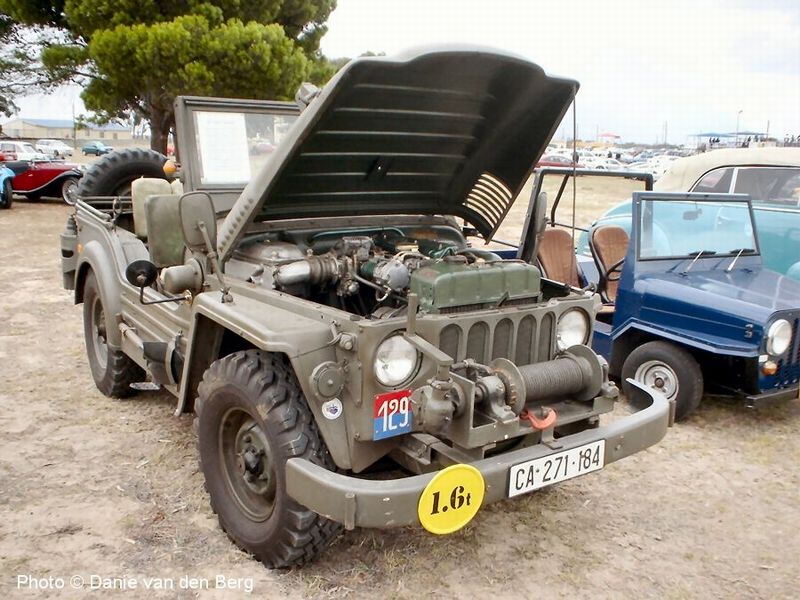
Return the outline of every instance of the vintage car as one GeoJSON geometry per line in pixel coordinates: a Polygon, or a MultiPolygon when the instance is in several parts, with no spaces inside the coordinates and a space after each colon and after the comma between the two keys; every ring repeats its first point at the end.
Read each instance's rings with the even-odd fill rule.
{"type": "Polygon", "coordinates": [[[599,297],[542,280],[538,267],[468,244],[467,234],[489,239],[501,224],[574,97],[578,82],[549,76],[540,67],[514,55],[482,49],[423,50],[393,58],[364,57],[350,62],[320,91],[304,85],[295,103],[188,97],[176,100],[176,123],[181,166],[180,182],[148,177],[132,181],[130,201],[97,199],[124,186],[135,170],[114,154],[99,160],[87,174],[61,239],[64,284],[82,305],[89,371],[101,393],[123,397],[146,378],[177,395],[176,413],[195,412],[201,470],[219,523],[234,542],[270,567],[284,567],[309,561],[344,528],[418,525],[435,534],[450,534],[470,522],[482,506],[597,470],[660,441],[671,422],[672,406],[660,392],[642,386],[650,406],[617,419],[600,419],[615,406],[616,386],[608,380],[605,361],[588,347],[599,297]],[[250,155],[248,133],[284,132],[271,155],[250,155]]]}
{"type": "Polygon", "coordinates": [[[74,204],[79,179],[83,176],[83,171],[80,166],[59,161],[6,161],[5,166],[15,173],[11,183],[15,194],[24,196],[31,200],[36,200],[42,197],[54,197],[63,199],[67,204],[74,204]]]}
{"type": "Polygon", "coordinates": [[[11,140],[2,140],[0,143],[0,152],[4,154],[12,154],[16,155],[17,160],[27,161],[40,160],[47,160],[48,156],[42,152],[38,151],[33,145],[28,142],[11,140]]]}
{"type": "MultiPolygon", "coordinates": [[[[608,359],[611,374],[621,378],[626,396],[639,395],[631,380],[659,390],[676,401],[676,419],[686,418],[699,404],[704,394],[737,398],[752,407],[770,401],[797,399],[800,374],[800,283],[764,266],[752,206],[747,195],[633,191],[632,196],[633,217],[629,216],[624,227],[617,222],[593,225],[588,236],[595,277],[575,253],[570,231],[553,215],[559,206],[569,205],[571,170],[542,169],[538,174],[533,194],[555,189],[551,226],[539,234],[529,228],[524,233],[518,257],[538,263],[546,276],[571,286],[597,290],[604,302],[595,327],[592,347],[608,359]],[[532,240],[540,237],[534,253],[532,240]]],[[[650,185],[646,177],[618,175],[646,188],[650,185]]],[[[600,178],[588,172],[577,172],[579,179],[600,178]]],[[[586,184],[579,186],[589,190],[598,187],[586,184]]],[[[575,201],[579,207],[586,198],[575,201]]]]}
{"type": "MultiPolygon", "coordinates": [[[[768,148],[722,149],[675,160],[665,174],[656,182],[654,189],[658,191],[692,191],[708,193],[743,193],[751,196],[764,265],[796,280],[800,280],[800,148],[768,148]]],[[[631,205],[629,197],[602,216],[592,227],[612,224],[627,228],[630,222],[631,205]]],[[[589,254],[588,235],[584,233],[579,240],[578,251],[585,256],[589,254]]]]}
{"type": "Polygon", "coordinates": [[[72,156],[74,151],[72,147],[60,140],[48,139],[39,139],[35,146],[36,150],[45,154],[49,157],[56,158],[62,158],[68,156],[72,156]]]}

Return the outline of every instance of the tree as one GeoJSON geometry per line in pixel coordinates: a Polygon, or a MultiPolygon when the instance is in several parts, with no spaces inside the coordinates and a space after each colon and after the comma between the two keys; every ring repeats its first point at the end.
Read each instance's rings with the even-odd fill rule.
{"type": "Polygon", "coordinates": [[[47,88],[48,80],[42,73],[41,64],[38,58],[45,40],[50,39],[54,33],[44,26],[24,27],[3,11],[0,3],[0,74],[2,74],[2,86],[0,86],[0,114],[10,115],[17,110],[13,100],[15,96],[41,91],[47,88]]]}
{"type": "Polygon", "coordinates": [[[335,6],[335,0],[148,0],[0,0],[0,9],[24,25],[51,28],[59,32],[61,39],[43,49],[41,57],[50,84],[77,81],[86,86],[82,96],[86,107],[96,112],[101,120],[109,120],[132,112],[149,121],[152,148],[164,152],[169,132],[174,123],[173,101],[177,95],[188,94],[280,99],[290,98],[303,79],[322,69],[323,60],[318,50],[320,38],[326,30],[325,22],[335,6]]]}

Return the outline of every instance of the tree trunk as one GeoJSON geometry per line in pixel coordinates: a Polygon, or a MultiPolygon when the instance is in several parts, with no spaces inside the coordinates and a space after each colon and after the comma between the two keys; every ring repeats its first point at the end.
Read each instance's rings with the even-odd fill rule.
{"type": "Polygon", "coordinates": [[[167,155],[168,138],[172,124],[174,121],[174,116],[171,111],[166,111],[159,108],[152,107],[149,120],[151,137],[151,149],[161,153],[167,155]]]}

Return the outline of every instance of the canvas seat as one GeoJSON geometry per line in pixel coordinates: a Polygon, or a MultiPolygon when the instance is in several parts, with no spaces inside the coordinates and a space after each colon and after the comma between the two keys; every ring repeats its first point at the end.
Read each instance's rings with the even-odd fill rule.
{"type": "Polygon", "coordinates": [[[165,180],[156,178],[138,178],[131,183],[131,191],[135,234],[141,239],[146,240],[152,262],[159,268],[183,263],[185,246],[181,228],[178,208],[180,195],[176,192],[182,189],[165,180]]]}
{"type": "Polygon", "coordinates": [[[573,287],[581,287],[580,280],[572,237],[565,229],[547,228],[543,231],[539,240],[537,252],[537,259],[545,277],[552,280],[565,283],[573,287]]]}
{"type": "Polygon", "coordinates": [[[607,225],[596,228],[590,236],[590,248],[600,276],[599,290],[605,302],[615,303],[616,299],[622,266],[622,262],[627,254],[629,239],[628,233],[621,226],[607,225]]]}

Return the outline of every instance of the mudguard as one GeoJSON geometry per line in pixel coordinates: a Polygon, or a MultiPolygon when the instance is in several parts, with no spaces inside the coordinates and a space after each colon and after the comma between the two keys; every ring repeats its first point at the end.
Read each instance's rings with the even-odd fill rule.
{"type": "Polygon", "coordinates": [[[327,419],[322,411],[322,402],[311,389],[310,377],[314,367],[327,361],[336,362],[336,352],[333,344],[334,334],[327,323],[275,306],[265,307],[263,300],[248,297],[240,290],[234,296],[234,302],[221,302],[221,293],[207,292],[196,297],[193,306],[192,328],[188,344],[175,414],[176,416],[190,409],[197,383],[202,375],[199,365],[216,360],[219,340],[217,334],[209,334],[208,329],[227,330],[250,342],[255,347],[266,351],[285,354],[290,361],[323,438],[336,464],[341,468],[351,467],[346,420],[345,418],[327,419]],[[204,351],[211,356],[197,356],[204,351]],[[297,348],[305,349],[302,353],[297,348]]]}

